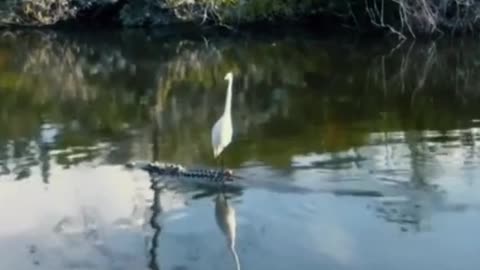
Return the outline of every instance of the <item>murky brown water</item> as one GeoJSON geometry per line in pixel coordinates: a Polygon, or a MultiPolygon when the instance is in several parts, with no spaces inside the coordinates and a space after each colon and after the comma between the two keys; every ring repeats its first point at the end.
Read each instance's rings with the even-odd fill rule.
{"type": "Polygon", "coordinates": [[[320,39],[307,35],[189,38],[166,38],[157,33],[134,30],[122,32],[1,32],[0,44],[0,269],[173,269],[237,269],[233,254],[228,247],[233,243],[241,269],[450,269],[474,270],[479,268],[480,181],[479,151],[480,135],[480,57],[476,41],[405,44],[396,48],[377,42],[340,38],[320,39]],[[224,154],[227,166],[244,178],[242,190],[221,195],[218,190],[186,185],[154,185],[146,172],[125,169],[124,163],[134,160],[158,160],[191,166],[216,167],[210,144],[210,129],[223,109],[226,84],[223,77],[231,69],[234,73],[233,103],[234,139],[224,154]],[[229,241],[221,229],[235,231],[235,237],[229,241]]]}

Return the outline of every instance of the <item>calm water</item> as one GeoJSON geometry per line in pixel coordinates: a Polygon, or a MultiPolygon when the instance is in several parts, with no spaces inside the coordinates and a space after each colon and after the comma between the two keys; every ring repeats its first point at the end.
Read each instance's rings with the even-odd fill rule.
{"type": "Polygon", "coordinates": [[[228,238],[221,229],[227,213],[232,212],[236,222],[234,247],[242,269],[431,269],[472,270],[480,268],[480,230],[480,106],[480,58],[478,42],[470,41],[404,44],[396,49],[391,45],[345,38],[315,38],[308,34],[226,38],[162,37],[160,33],[147,33],[136,30],[116,33],[2,32],[0,37],[0,269],[152,269],[191,270],[237,269],[228,238]],[[225,194],[188,185],[155,185],[145,172],[125,169],[124,163],[135,160],[154,160],[206,167],[216,167],[210,144],[210,128],[223,109],[226,84],[222,77],[230,70],[234,71],[233,106],[234,140],[224,154],[226,165],[243,178],[243,189],[225,194]]]}

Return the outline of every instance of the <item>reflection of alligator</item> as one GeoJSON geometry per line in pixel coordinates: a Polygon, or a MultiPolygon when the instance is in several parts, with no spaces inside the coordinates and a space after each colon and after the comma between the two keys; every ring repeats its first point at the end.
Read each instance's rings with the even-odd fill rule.
{"type": "Polygon", "coordinates": [[[188,169],[179,164],[163,163],[139,162],[131,162],[127,164],[127,168],[137,168],[148,172],[152,177],[167,176],[172,177],[176,177],[193,182],[204,184],[222,184],[235,181],[233,180],[240,177],[234,176],[231,170],[227,170],[223,171],[210,169],[188,169]]]}

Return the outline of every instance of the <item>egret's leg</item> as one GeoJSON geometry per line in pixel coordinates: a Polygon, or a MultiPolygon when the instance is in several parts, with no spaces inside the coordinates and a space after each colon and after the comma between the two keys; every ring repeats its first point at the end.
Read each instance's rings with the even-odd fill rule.
{"type": "Polygon", "coordinates": [[[221,159],[221,169],[223,173],[224,170],[224,159],[222,154],[221,159]]]}

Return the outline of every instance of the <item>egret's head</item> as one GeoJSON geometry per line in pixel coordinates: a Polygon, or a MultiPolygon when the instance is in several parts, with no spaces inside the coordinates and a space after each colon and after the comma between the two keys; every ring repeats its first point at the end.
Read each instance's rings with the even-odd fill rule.
{"type": "Polygon", "coordinates": [[[228,72],[225,76],[225,78],[223,79],[228,80],[232,80],[233,78],[233,73],[232,72],[228,72]]]}

